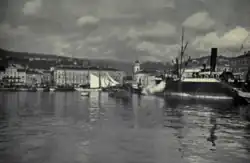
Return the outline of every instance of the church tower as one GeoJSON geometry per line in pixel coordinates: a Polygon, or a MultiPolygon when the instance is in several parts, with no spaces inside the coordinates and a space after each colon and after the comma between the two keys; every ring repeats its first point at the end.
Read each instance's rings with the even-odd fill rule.
{"type": "Polygon", "coordinates": [[[132,73],[135,73],[139,71],[140,71],[140,64],[138,60],[137,59],[134,65],[134,72],[132,73]]]}

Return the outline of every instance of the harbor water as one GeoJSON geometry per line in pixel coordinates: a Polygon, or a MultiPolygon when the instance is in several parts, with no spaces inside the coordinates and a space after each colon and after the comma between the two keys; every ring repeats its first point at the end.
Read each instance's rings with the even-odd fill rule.
{"type": "Polygon", "coordinates": [[[220,107],[205,106],[200,104],[185,105],[177,103],[171,104],[158,97],[148,96],[140,97],[133,95],[132,100],[127,101],[111,98],[105,93],[92,92],[89,97],[82,97],[79,92],[0,92],[0,163],[111,163],[218,163],[250,163],[250,124],[244,120],[235,112],[225,112],[220,110],[220,107]]]}

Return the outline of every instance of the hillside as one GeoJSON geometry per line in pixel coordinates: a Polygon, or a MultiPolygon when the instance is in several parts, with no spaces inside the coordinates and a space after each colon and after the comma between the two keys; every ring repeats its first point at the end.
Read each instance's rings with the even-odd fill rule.
{"type": "Polygon", "coordinates": [[[141,64],[141,68],[144,69],[150,69],[165,70],[170,68],[173,66],[169,63],[155,62],[153,62],[147,61],[149,62],[145,62],[141,64]]]}
{"type": "MultiPolygon", "coordinates": [[[[126,62],[111,60],[110,59],[104,60],[93,59],[83,58],[74,58],[62,56],[47,54],[28,53],[24,52],[14,52],[2,49],[0,49],[0,65],[7,66],[8,63],[16,63],[24,66],[25,67],[27,66],[34,69],[50,69],[50,67],[61,65],[72,65],[75,63],[80,66],[84,66],[91,65],[89,66],[108,67],[118,69],[126,72],[130,75],[132,73],[133,69],[133,64],[135,63],[130,62],[126,62]]],[[[172,67],[171,63],[156,62],[146,61],[148,62],[141,63],[141,68],[144,69],[153,69],[164,70],[168,69],[172,67]]],[[[192,61],[194,62],[189,62],[188,67],[198,66],[202,66],[203,63],[210,65],[210,56],[206,56],[198,58],[193,58],[192,61]]],[[[223,56],[218,56],[217,61],[217,65],[222,65],[229,64],[230,58],[223,56]]]]}
{"type": "MultiPolygon", "coordinates": [[[[205,56],[203,57],[190,59],[193,61],[188,63],[188,67],[197,66],[203,66],[201,65],[206,64],[208,67],[210,64],[210,56],[205,56]]],[[[218,66],[222,66],[226,64],[230,64],[230,62],[232,58],[223,56],[218,56],[217,59],[217,64],[218,66]]]]}
{"type": "Polygon", "coordinates": [[[15,63],[20,64],[24,66],[28,66],[27,65],[31,68],[44,69],[48,69],[51,67],[59,65],[71,65],[75,63],[78,65],[82,66],[86,66],[88,65],[92,66],[105,67],[110,67],[114,68],[128,72],[132,72],[132,63],[123,62],[119,61],[107,60],[96,60],[85,58],[73,58],[62,56],[43,54],[30,53],[20,52],[14,52],[1,49],[0,50],[0,58],[2,62],[0,64],[5,65],[5,66],[9,63],[15,63]]]}
{"type": "MultiPolygon", "coordinates": [[[[129,74],[132,74],[133,68],[133,62],[125,62],[107,59],[107,60],[90,59],[86,58],[73,58],[48,54],[27,53],[25,52],[14,52],[2,49],[0,49],[0,58],[2,59],[2,63],[0,63],[1,64],[6,66],[9,63],[16,63],[24,66],[25,67],[28,65],[29,68],[38,69],[48,69],[51,67],[59,65],[71,65],[75,63],[77,63],[77,65],[85,66],[89,65],[91,66],[106,67],[110,67],[125,71],[129,74]]],[[[163,70],[170,67],[172,65],[159,62],[153,62],[149,61],[141,64],[142,69],[158,69],[163,70]]]]}

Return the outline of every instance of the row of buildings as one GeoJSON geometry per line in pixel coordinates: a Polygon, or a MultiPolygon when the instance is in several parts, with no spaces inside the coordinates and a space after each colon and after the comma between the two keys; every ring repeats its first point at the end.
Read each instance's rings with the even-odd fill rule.
{"type": "MultiPolygon", "coordinates": [[[[9,66],[3,69],[0,69],[0,81],[1,85],[7,84],[16,85],[26,85],[41,84],[70,85],[74,85],[85,84],[90,81],[89,73],[94,74],[97,76],[107,74],[113,79],[119,82],[123,82],[123,77],[127,75],[125,72],[110,68],[103,68],[89,67],[87,68],[82,66],[78,67],[76,63],[74,66],[60,67],[56,67],[49,70],[36,69],[32,69],[25,67],[19,66],[15,64],[9,64],[9,66]]],[[[250,50],[242,55],[233,58],[223,57],[218,56],[217,59],[218,63],[215,71],[222,72],[220,71],[226,70],[231,71],[237,73],[244,73],[249,70],[250,60],[250,50]]],[[[149,83],[154,82],[154,75],[159,74],[166,73],[166,70],[161,72],[154,70],[146,70],[141,69],[139,61],[134,64],[134,76],[133,80],[139,80],[146,85],[149,83]]],[[[192,59],[188,64],[188,66],[195,67],[202,67],[202,64],[210,65],[210,58],[209,56],[202,59],[192,59]]],[[[35,57],[33,58],[28,58],[31,60],[46,60],[46,57],[35,57]]],[[[57,59],[56,58],[51,59],[57,59]]],[[[206,67],[209,68],[209,66],[206,67]]]]}
{"type": "Polygon", "coordinates": [[[10,64],[9,66],[0,70],[0,81],[1,85],[28,85],[43,84],[41,83],[47,84],[50,82],[51,78],[51,72],[49,71],[38,71],[26,68],[23,67],[15,64],[10,64]]]}
{"type": "Polygon", "coordinates": [[[97,76],[101,76],[105,75],[109,76],[112,80],[114,80],[118,82],[123,82],[123,79],[126,74],[125,72],[110,68],[102,68],[102,69],[94,67],[87,68],[81,67],[72,66],[64,67],[59,67],[51,68],[51,70],[50,71],[46,70],[33,70],[28,68],[24,68],[20,66],[13,64],[8,66],[8,67],[1,70],[0,71],[0,81],[1,85],[29,85],[27,86],[36,85],[40,85],[44,84],[49,85],[51,84],[56,85],[75,85],[86,84],[90,82],[90,75],[88,74],[93,74],[97,76]]]}

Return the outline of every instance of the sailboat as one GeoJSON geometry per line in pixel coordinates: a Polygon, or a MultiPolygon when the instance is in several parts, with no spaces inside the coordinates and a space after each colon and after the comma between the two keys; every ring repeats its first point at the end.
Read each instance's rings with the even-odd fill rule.
{"type": "Polygon", "coordinates": [[[98,68],[98,72],[93,72],[89,74],[89,89],[85,89],[85,90],[92,91],[100,91],[106,88],[120,84],[112,78],[109,74],[108,72],[101,72],[101,70],[102,69],[98,68]]]}

